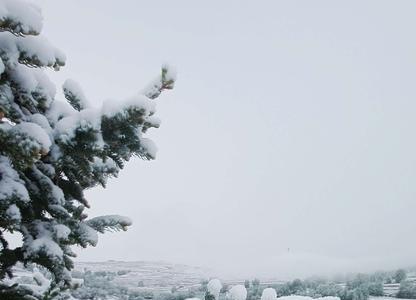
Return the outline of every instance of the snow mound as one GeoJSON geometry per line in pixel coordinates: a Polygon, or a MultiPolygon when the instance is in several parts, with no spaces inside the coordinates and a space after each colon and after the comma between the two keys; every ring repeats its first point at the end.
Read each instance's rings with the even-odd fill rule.
{"type": "Polygon", "coordinates": [[[275,289],[271,288],[265,288],[262,293],[261,300],[276,300],[277,298],[277,294],[275,289]]]}
{"type": "MultiPolygon", "coordinates": [[[[247,291],[244,285],[236,285],[232,287],[228,293],[228,298],[231,300],[246,300],[247,296],[247,291]]],[[[294,298],[293,300],[295,300],[294,298]]]]}
{"type": "Polygon", "coordinates": [[[219,279],[211,279],[208,283],[207,288],[208,292],[216,298],[214,299],[218,299],[219,297],[220,292],[222,287],[222,285],[219,279]]]}

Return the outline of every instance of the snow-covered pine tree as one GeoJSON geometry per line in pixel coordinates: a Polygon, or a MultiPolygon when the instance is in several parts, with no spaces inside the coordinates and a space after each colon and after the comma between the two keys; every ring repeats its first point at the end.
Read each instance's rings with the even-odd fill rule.
{"type": "Polygon", "coordinates": [[[84,196],[84,190],[99,185],[105,186],[107,178],[116,176],[125,163],[134,155],[147,160],[155,158],[155,147],[152,141],[142,136],[148,129],[159,127],[160,121],[155,116],[155,100],[164,89],[172,89],[174,84],[174,73],[164,65],[160,76],[141,92],[125,100],[105,102],[99,109],[90,106],[78,84],[70,79],[64,83],[63,91],[67,101],[57,100],[55,87],[44,72],[45,67],[57,70],[65,64],[65,56],[41,36],[42,18],[39,8],[23,0],[0,0],[0,202],[0,299],[21,299],[25,295],[29,297],[40,297],[37,292],[20,285],[10,285],[9,278],[13,275],[12,268],[17,262],[38,264],[52,273],[52,285],[50,291],[67,287],[71,281],[70,271],[73,266],[71,245],[96,246],[98,232],[102,233],[107,230],[125,230],[132,222],[127,218],[113,215],[88,219],[85,209],[90,207],[84,196]],[[22,245],[13,249],[9,244],[5,233],[21,233],[22,245]]]}

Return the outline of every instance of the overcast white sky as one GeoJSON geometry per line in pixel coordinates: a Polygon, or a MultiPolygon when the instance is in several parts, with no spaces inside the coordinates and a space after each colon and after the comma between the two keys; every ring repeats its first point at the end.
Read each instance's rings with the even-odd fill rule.
{"type": "Polygon", "coordinates": [[[137,92],[158,73],[162,62],[169,62],[178,68],[177,88],[158,99],[158,114],[162,121],[162,128],[148,132],[159,148],[157,161],[146,162],[135,159],[129,163],[118,179],[109,180],[107,189],[96,188],[87,192],[92,208],[89,215],[118,214],[130,216],[135,223],[128,232],[101,236],[98,246],[79,252],[79,260],[162,260],[211,267],[224,274],[283,277],[346,271],[364,271],[415,265],[416,195],[416,76],[415,1],[181,1],[35,0],[43,10],[45,36],[67,54],[67,66],[52,77],[58,86],[68,77],[78,81],[95,105],[108,98],[124,98],[137,92]]]}

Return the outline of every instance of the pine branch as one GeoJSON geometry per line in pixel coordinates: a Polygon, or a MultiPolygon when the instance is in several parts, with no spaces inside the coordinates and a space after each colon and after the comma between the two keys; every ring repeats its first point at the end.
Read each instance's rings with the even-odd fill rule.
{"type": "Polygon", "coordinates": [[[163,65],[161,71],[161,75],[148,85],[142,92],[142,94],[151,99],[155,99],[160,96],[160,95],[164,90],[168,90],[173,89],[176,79],[176,73],[172,68],[167,65],[163,65]]]}

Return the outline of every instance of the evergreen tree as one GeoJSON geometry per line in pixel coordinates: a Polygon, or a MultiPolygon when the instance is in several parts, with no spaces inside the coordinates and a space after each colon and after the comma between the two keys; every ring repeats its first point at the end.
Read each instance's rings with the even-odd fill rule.
{"type": "Polygon", "coordinates": [[[370,282],[368,285],[368,291],[369,295],[374,296],[383,296],[384,294],[383,283],[381,282],[370,282]]]}
{"type": "Polygon", "coordinates": [[[160,121],[154,116],[155,110],[154,100],[163,90],[174,88],[174,75],[167,67],[163,67],[161,74],[147,89],[123,101],[105,102],[99,109],[90,106],[78,84],[71,80],[66,81],[63,88],[66,101],[56,99],[56,90],[45,73],[44,68],[58,69],[65,65],[65,56],[41,36],[42,18],[39,8],[20,0],[0,0],[0,230],[0,299],[41,298],[37,291],[12,282],[13,268],[17,263],[38,265],[49,270],[51,275],[50,294],[56,294],[70,285],[74,253],[71,248],[74,244],[84,247],[97,245],[97,232],[103,233],[107,230],[125,230],[132,223],[128,218],[114,215],[89,219],[85,211],[90,206],[84,195],[85,190],[98,185],[105,186],[107,179],[116,176],[130,158],[136,156],[146,160],[154,159],[156,149],[152,141],[142,136],[148,129],[159,127],[160,121]],[[22,245],[15,248],[10,247],[5,232],[22,234],[22,245]]]}
{"type": "Polygon", "coordinates": [[[416,299],[416,288],[415,284],[410,281],[406,280],[404,280],[400,283],[400,287],[397,296],[397,298],[412,299],[416,299]]]}
{"type": "Polygon", "coordinates": [[[406,271],[402,269],[398,269],[395,273],[394,277],[396,282],[396,283],[400,283],[405,280],[407,276],[406,271]]]}
{"type": "Polygon", "coordinates": [[[207,300],[216,300],[214,295],[212,295],[208,290],[205,294],[204,299],[207,300]]]}

